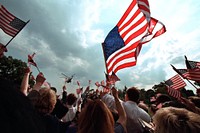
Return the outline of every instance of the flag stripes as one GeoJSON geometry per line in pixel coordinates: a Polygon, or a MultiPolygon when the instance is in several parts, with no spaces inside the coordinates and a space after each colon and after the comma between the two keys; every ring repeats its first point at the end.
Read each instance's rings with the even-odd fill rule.
{"type": "Polygon", "coordinates": [[[166,81],[165,80],[165,84],[167,84],[170,88],[177,89],[175,90],[182,88],[186,86],[186,84],[182,78],[177,74],[176,75],[172,77],[166,81]]]}
{"type": "Polygon", "coordinates": [[[173,97],[178,99],[181,98],[181,92],[177,90],[170,87],[167,87],[168,94],[173,97]]]}
{"type": "Polygon", "coordinates": [[[103,47],[105,50],[106,51],[110,42],[109,43],[110,40],[115,42],[111,42],[113,46],[117,45],[121,45],[121,46],[109,55],[106,56],[106,64],[108,71],[107,69],[108,74],[112,74],[112,70],[115,73],[119,70],[123,68],[132,66],[136,64],[135,55],[135,51],[141,39],[144,35],[146,35],[148,27],[148,24],[144,15],[140,10],[137,5],[136,1],[132,1],[132,2],[122,17],[117,24],[113,29],[108,35],[105,40],[103,47]],[[115,40],[116,42],[115,38],[117,34],[120,38],[116,44],[115,40]],[[119,44],[122,43],[124,44],[119,44]]]}
{"type": "Polygon", "coordinates": [[[150,11],[149,4],[147,0],[138,0],[136,1],[132,1],[131,3],[117,24],[114,28],[110,31],[105,40],[102,44],[103,49],[106,62],[106,66],[107,72],[110,76],[111,75],[113,71],[115,73],[119,70],[128,67],[135,66],[137,61],[137,57],[139,54],[143,44],[148,42],[154,38],[162,34],[166,31],[165,27],[162,23],[155,19],[151,17],[150,16],[150,11]]]}
{"type": "Polygon", "coordinates": [[[13,15],[2,5],[0,5],[0,28],[7,34],[13,37],[26,25],[26,22],[23,21],[13,15]]]}

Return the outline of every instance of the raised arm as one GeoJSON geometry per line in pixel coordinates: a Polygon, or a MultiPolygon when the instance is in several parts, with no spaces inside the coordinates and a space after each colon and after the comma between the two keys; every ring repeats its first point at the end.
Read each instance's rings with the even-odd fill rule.
{"type": "Polygon", "coordinates": [[[116,121],[121,124],[126,131],[126,121],[127,119],[125,111],[122,105],[118,96],[118,92],[113,86],[112,91],[112,93],[114,97],[116,106],[116,110],[118,111],[119,119],[116,121]]]}
{"type": "Polygon", "coordinates": [[[23,77],[21,85],[20,90],[23,94],[27,96],[28,94],[29,80],[29,76],[31,71],[30,67],[28,67],[25,69],[25,73],[23,77]]]}

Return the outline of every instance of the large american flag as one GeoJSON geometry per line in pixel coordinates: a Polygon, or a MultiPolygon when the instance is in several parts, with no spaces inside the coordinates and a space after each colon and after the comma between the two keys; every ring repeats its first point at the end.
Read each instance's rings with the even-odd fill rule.
{"type": "Polygon", "coordinates": [[[117,24],[109,33],[102,44],[103,49],[106,62],[106,66],[107,72],[109,75],[113,72],[115,73],[119,70],[124,68],[129,67],[136,65],[137,57],[138,56],[143,44],[150,41],[152,39],[162,34],[166,31],[164,25],[157,20],[153,18],[150,17],[150,13],[149,4],[147,0],[133,0],[132,2],[117,24]]]}
{"type": "Polygon", "coordinates": [[[16,17],[7,10],[4,6],[0,4],[0,28],[7,34],[13,37],[26,25],[26,22],[23,21],[16,17]]]}

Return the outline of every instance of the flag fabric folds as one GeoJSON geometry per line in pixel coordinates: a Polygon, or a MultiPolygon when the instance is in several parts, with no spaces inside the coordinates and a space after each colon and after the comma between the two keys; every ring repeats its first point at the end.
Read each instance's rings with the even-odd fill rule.
{"type": "Polygon", "coordinates": [[[187,60],[187,57],[185,55],[185,62],[187,69],[193,69],[200,68],[200,62],[187,60]]]}
{"type": "Polygon", "coordinates": [[[176,69],[172,64],[173,69],[181,76],[185,79],[192,80],[198,82],[200,82],[200,69],[199,68],[193,69],[176,69]]]}
{"type": "Polygon", "coordinates": [[[107,74],[111,75],[113,71],[115,73],[119,70],[124,68],[129,67],[136,65],[137,57],[138,56],[143,44],[158,36],[162,34],[166,31],[164,25],[157,20],[153,18],[150,17],[150,13],[149,4],[147,0],[134,0],[129,6],[117,24],[109,33],[102,44],[102,46],[106,63],[107,74]]]}
{"type": "Polygon", "coordinates": [[[177,74],[176,75],[172,77],[166,81],[165,80],[165,84],[169,86],[171,88],[177,90],[186,86],[186,84],[182,78],[177,74]]]}
{"type": "Polygon", "coordinates": [[[175,98],[180,99],[181,97],[181,92],[177,90],[170,87],[167,87],[167,91],[169,95],[175,98]]]}
{"type": "Polygon", "coordinates": [[[37,67],[37,65],[33,59],[35,55],[35,53],[31,54],[33,55],[28,55],[28,63],[36,67],[37,67]]]}
{"type": "Polygon", "coordinates": [[[2,5],[0,5],[0,28],[7,34],[12,37],[14,37],[26,24],[27,23],[23,21],[16,17],[12,14],[2,5]]]}

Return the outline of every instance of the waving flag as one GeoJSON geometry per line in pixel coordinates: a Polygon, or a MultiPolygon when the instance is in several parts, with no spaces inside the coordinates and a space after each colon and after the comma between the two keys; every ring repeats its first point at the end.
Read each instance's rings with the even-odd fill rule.
{"type": "Polygon", "coordinates": [[[167,89],[168,94],[173,97],[178,99],[181,98],[181,92],[168,86],[167,89]]]}
{"type": "Polygon", "coordinates": [[[107,72],[109,75],[113,72],[115,73],[119,70],[124,68],[129,67],[136,65],[137,57],[138,56],[143,44],[158,36],[162,34],[166,31],[164,25],[155,19],[151,18],[150,15],[149,4],[147,0],[133,0],[132,2],[126,11],[117,24],[109,33],[102,44],[104,55],[106,62],[106,66],[107,72]]]}
{"type": "Polygon", "coordinates": [[[186,84],[182,78],[177,74],[176,75],[172,77],[166,81],[165,80],[165,84],[169,86],[171,88],[176,90],[182,88],[186,86],[186,84]]]}
{"type": "Polygon", "coordinates": [[[191,80],[195,81],[200,82],[200,69],[199,68],[193,69],[176,69],[172,64],[173,69],[181,76],[185,79],[191,80]]]}
{"type": "Polygon", "coordinates": [[[187,69],[191,69],[200,68],[200,62],[187,60],[187,57],[185,55],[185,62],[187,69]]]}
{"type": "Polygon", "coordinates": [[[28,55],[28,63],[36,67],[37,67],[37,65],[33,59],[35,55],[35,53],[31,54],[33,55],[28,55]]]}
{"type": "Polygon", "coordinates": [[[23,28],[26,24],[27,23],[23,21],[16,17],[12,14],[2,5],[0,5],[0,28],[7,34],[13,37],[19,32],[20,32],[21,28],[22,30],[23,28]]]}

